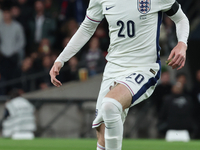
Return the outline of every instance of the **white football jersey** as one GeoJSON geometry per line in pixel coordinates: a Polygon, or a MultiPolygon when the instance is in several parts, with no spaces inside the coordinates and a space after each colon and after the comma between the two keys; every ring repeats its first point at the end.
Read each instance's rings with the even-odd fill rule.
{"type": "Polygon", "coordinates": [[[160,49],[159,45],[159,41],[160,27],[162,19],[162,12],[170,9],[175,2],[175,0],[90,0],[89,6],[87,10],[87,18],[95,22],[99,22],[105,17],[109,25],[110,46],[108,50],[107,61],[120,66],[123,67],[145,66],[152,65],[159,65],[160,60],[159,53],[160,49]]]}

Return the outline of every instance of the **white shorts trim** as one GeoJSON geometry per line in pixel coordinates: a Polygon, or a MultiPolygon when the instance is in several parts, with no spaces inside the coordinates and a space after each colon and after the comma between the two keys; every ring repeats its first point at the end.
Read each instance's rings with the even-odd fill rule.
{"type": "Polygon", "coordinates": [[[95,124],[92,124],[92,128],[97,128],[98,127],[103,123],[105,122],[103,121],[100,122],[95,124]]]}
{"type": "Polygon", "coordinates": [[[115,79],[116,82],[122,84],[127,87],[132,95],[133,97],[134,93],[128,84],[122,81],[116,80],[115,79]]]}

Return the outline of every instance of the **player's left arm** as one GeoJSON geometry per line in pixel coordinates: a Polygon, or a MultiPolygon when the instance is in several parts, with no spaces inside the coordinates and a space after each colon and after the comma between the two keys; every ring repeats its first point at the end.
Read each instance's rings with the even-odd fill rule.
{"type": "Polygon", "coordinates": [[[178,70],[184,67],[186,59],[187,42],[189,34],[189,23],[188,19],[184,13],[183,12],[180,5],[176,2],[172,5],[171,9],[166,12],[166,13],[175,24],[176,26],[176,31],[178,42],[178,43],[173,49],[170,54],[168,58],[168,61],[171,61],[167,64],[170,66],[174,69],[178,68],[176,69],[178,70]]]}

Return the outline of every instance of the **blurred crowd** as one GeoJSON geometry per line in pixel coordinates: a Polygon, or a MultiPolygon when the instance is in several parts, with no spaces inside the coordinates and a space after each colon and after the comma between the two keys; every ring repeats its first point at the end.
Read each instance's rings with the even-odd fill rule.
{"type": "Polygon", "coordinates": [[[160,84],[156,87],[155,91],[152,96],[152,101],[155,107],[155,113],[158,120],[157,126],[158,132],[159,132],[161,137],[166,134],[167,131],[171,129],[176,130],[188,130],[192,138],[200,138],[200,83],[200,69],[196,71],[196,76],[195,83],[192,89],[190,90],[186,87],[188,87],[187,84],[188,78],[186,74],[181,72],[177,73],[175,83],[171,83],[170,80],[170,74],[167,68],[163,67],[162,70],[161,79],[160,84]]]}
{"type": "MultiPolygon", "coordinates": [[[[89,0],[0,0],[0,96],[8,94],[14,88],[19,88],[20,94],[38,89],[45,89],[51,86],[49,72],[53,63],[59,54],[65,47],[84,19],[89,0]]],[[[153,95],[153,102],[156,109],[156,113],[158,120],[158,129],[161,134],[166,132],[169,129],[186,129],[200,139],[200,118],[198,114],[200,114],[200,69],[196,73],[196,81],[191,91],[187,90],[187,76],[183,73],[177,74],[175,83],[170,83],[170,73],[163,67],[160,84],[157,87],[153,95]]],[[[61,82],[67,82],[80,79],[80,69],[85,68],[89,77],[103,72],[106,61],[105,59],[106,53],[109,43],[108,26],[106,20],[103,20],[97,29],[94,35],[88,43],[83,47],[81,51],[69,60],[65,65],[58,78],[61,82]]],[[[164,15],[163,18],[163,24],[161,27],[160,44],[162,48],[161,55],[168,56],[172,48],[176,45],[177,41],[176,37],[175,26],[171,20],[164,15]]],[[[190,10],[188,6],[193,5],[194,2],[200,3],[194,0],[190,1],[178,0],[182,5],[184,10],[189,17],[189,19],[193,25],[191,31],[198,27],[196,16],[200,14],[199,8],[190,10]]],[[[194,32],[193,37],[200,36],[194,32]]]]}
{"type": "MultiPolygon", "coordinates": [[[[52,85],[48,73],[52,65],[59,54],[62,51],[78,28],[85,17],[87,7],[88,7],[89,0],[55,0],[57,1],[49,0],[0,0],[0,84],[0,95],[5,95],[14,87],[21,89],[22,93],[38,89],[45,89],[52,85]]],[[[81,68],[86,68],[88,76],[92,76],[103,71],[106,62],[105,59],[107,49],[109,44],[108,25],[105,19],[104,19],[99,26],[90,41],[82,48],[80,52],[71,59],[65,66],[58,78],[63,82],[80,79],[79,70],[81,68]]],[[[161,55],[167,56],[170,52],[177,42],[175,29],[175,25],[169,18],[164,15],[163,18],[163,24],[161,28],[160,44],[162,48],[161,55]]],[[[197,14],[195,10],[190,13],[188,7],[189,4],[182,0],[178,0],[182,5],[183,10],[191,16],[190,18],[195,18],[193,14],[197,14]]],[[[191,0],[191,4],[196,0],[191,0]]]]}
{"type": "MultiPolygon", "coordinates": [[[[5,85],[4,87],[0,87],[0,95],[6,95],[13,87],[21,89],[21,93],[27,92],[38,89],[45,89],[52,85],[50,82],[49,71],[57,56],[62,51],[78,28],[85,17],[86,9],[90,0],[55,0],[57,1],[49,0],[0,0],[0,83],[2,84],[11,81],[11,85],[5,85]],[[19,79],[18,82],[12,82],[15,79],[19,79]]],[[[88,77],[103,72],[106,61],[105,60],[106,51],[109,43],[108,33],[104,27],[107,23],[103,23],[98,27],[97,31],[91,39],[76,56],[75,56],[68,61],[58,78],[63,82],[79,79],[79,68],[87,68],[88,77]]]]}

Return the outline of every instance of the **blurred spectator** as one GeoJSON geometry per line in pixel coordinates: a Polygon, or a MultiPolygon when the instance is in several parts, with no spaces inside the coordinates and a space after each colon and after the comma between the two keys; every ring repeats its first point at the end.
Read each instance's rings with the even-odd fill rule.
{"type": "Polygon", "coordinates": [[[65,37],[62,44],[63,48],[64,49],[69,42],[70,41],[70,37],[66,37],[66,39],[65,37]]]}
{"type": "Polygon", "coordinates": [[[161,38],[162,36],[161,40],[164,40],[162,44],[160,45],[162,45],[162,49],[164,50],[160,51],[165,54],[163,55],[169,55],[169,54],[174,47],[175,47],[177,42],[176,33],[175,26],[173,22],[168,16],[164,16],[164,20],[163,18],[164,22],[163,25],[161,29],[163,29],[160,31],[165,32],[160,35],[162,35],[161,38]]]}
{"type": "Polygon", "coordinates": [[[35,82],[31,81],[32,80],[27,80],[27,76],[28,76],[34,73],[33,66],[33,59],[29,57],[26,57],[23,61],[21,66],[20,69],[19,68],[15,74],[15,76],[19,78],[21,77],[22,80],[21,80],[20,84],[17,85],[19,89],[20,89],[24,92],[29,92],[37,85],[32,85],[33,83],[35,84],[35,82]]]}
{"type": "Polygon", "coordinates": [[[38,50],[39,53],[44,54],[50,54],[51,50],[50,41],[46,38],[45,38],[41,40],[38,50]]]}
{"type": "Polygon", "coordinates": [[[65,79],[66,77],[65,82],[73,81],[74,80],[78,80],[79,78],[78,74],[79,66],[79,62],[76,56],[73,56],[70,60],[69,58],[68,64],[69,68],[66,70],[65,75],[66,73],[65,77],[65,79]]]}
{"type": "MultiPolygon", "coordinates": [[[[78,74],[79,66],[80,65],[78,60],[76,56],[73,56],[67,63],[67,65],[65,65],[63,71],[61,71],[58,77],[58,79],[62,82],[68,82],[74,80],[78,80],[79,78],[78,74]]],[[[62,43],[62,49],[66,48],[65,47],[68,43],[70,39],[70,37],[65,37],[62,43]]],[[[58,55],[54,54],[52,56],[53,62],[54,62],[57,56],[58,55]]]]}
{"type": "Polygon", "coordinates": [[[28,37],[29,33],[28,32],[28,23],[30,19],[31,14],[33,11],[32,6],[31,8],[28,4],[28,1],[26,0],[17,0],[17,1],[12,8],[12,10],[11,8],[13,18],[19,22],[20,22],[24,29],[26,37],[28,37]]]}
{"type": "Polygon", "coordinates": [[[39,82],[40,82],[39,84],[39,88],[41,89],[45,89],[52,85],[51,82],[49,74],[49,72],[51,68],[53,63],[52,60],[51,55],[45,55],[42,60],[42,63],[43,71],[45,75],[45,76],[42,77],[39,82]]]}
{"type": "Polygon", "coordinates": [[[176,82],[176,83],[172,88],[172,93],[166,97],[165,97],[159,117],[160,122],[158,124],[158,128],[159,132],[164,133],[164,135],[166,131],[170,129],[179,130],[188,130],[192,136],[194,133],[195,135],[196,127],[194,119],[194,106],[192,100],[188,95],[184,93],[184,87],[182,83],[178,82],[176,82]]]}
{"type": "Polygon", "coordinates": [[[72,37],[75,33],[77,30],[79,26],[77,22],[73,19],[70,20],[66,22],[62,25],[61,30],[62,35],[69,36],[67,37],[72,37]]]}
{"type": "Polygon", "coordinates": [[[164,98],[171,93],[172,84],[170,82],[170,74],[167,69],[166,67],[162,66],[161,75],[161,81],[159,85],[158,84],[152,96],[153,102],[155,104],[156,110],[156,114],[159,114],[161,110],[161,107],[163,103],[164,98]]]}
{"type": "Polygon", "coordinates": [[[29,6],[32,6],[28,4],[28,0],[17,0],[17,5],[20,9],[21,13],[20,14],[23,19],[24,17],[24,20],[29,19],[28,17],[30,17],[30,14],[32,10],[33,9],[29,6]]]}
{"type": "Polygon", "coordinates": [[[26,99],[22,98],[20,95],[20,91],[17,89],[13,89],[10,93],[10,98],[5,104],[4,115],[1,121],[2,123],[2,136],[7,138],[11,137],[15,134],[20,134],[21,138],[24,134],[30,134],[34,136],[32,132],[36,130],[35,118],[34,113],[35,109],[33,105],[26,99]]]}
{"type": "MultiPolygon", "coordinates": [[[[24,38],[26,38],[26,29],[24,23],[25,25],[25,21],[26,22],[24,18],[22,18],[21,13],[21,12],[20,8],[16,5],[15,5],[11,7],[11,14],[13,19],[20,23],[20,25],[22,25],[24,33],[23,31],[23,33],[25,36],[24,38]]],[[[20,54],[19,56],[20,58],[20,62],[23,60],[25,53],[24,49],[20,54]]],[[[25,43],[24,46],[25,48],[25,43]]]]}
{"type": "Polygon", "coordinates": [[[183,85],[183,89],[184,93],[189,94],[190,94],[187,88],[187,77],[185,73],[181,72],[179,73],[177,73],[176,77],[176,81],[181,83],[183,85]]]}
{"type": "Polygon", "coordinates": [[[43,1],[39,0],[37,0],[35,3],[35,14],[31,21],[29,23],[29,27],[30,33],[29,42],[31,50],[33,51],[37,50],[38,46],[40,42],[43,38],[47,38],[50,42],[50,45],[54,45],[55,39],[55,38],[54,34],[56,29],[56,25],[54,20],[50,18],[47,18],[44,13],[45,10],[43,1]]]}
{"type": "Polygon", "coordinates": [[[75,57],[72,57],[69,61],[70,74],[71,74],[70,80],[74,80],[78,79],[78,67],[79,63],[77,57],[73,56],[75,57]]]}
{"type": "Polygon", "coordinates": [[[58,31],[57,32],[57,39],[56,44],[58,45],[56,45],[58,48],[63,50],[63,49],[66,45],[63,46],[63,42],[66,37],[69,38],[71,38],[77,30],[79,26],[77,22],[73,19],[66,21],[60,24],[60,27],[58,31]]]}
{"type": "Polygon", "coordinates": [[[53,52],[51,55],[52,62],[54,63],[57,58],[59,54],[53,52]]]}
{"type": "Polygon", "coordinates": [[[15,5],[11,7],[11,10],[12,18],[18,21],[19,23],[20,21],[18,20],[21,20],[20,16],[21,12],[20,8],[16,5],[15,5]]]}
{"type": "Polygon", "coordinates": [[[20,58],[22,58],[24,52],[24,48],[25,42],[23,29],[21,25],[17,22],[13,20],[12,19],[11,12],[9,8],[7,8],[3,10],[3,21],[0,25],[0,42],[1,40],[0,47],[0,58],[1,70],[3,70],[3,72],[1,72],[1,75],[7,80],[13,79],[12,78],[14,74],[13,73],[13,72],[17,67],[19,63],[20,58]]]}
{"type": "Polygon", "coordinates": [[[90,42],[89,45],[89,49],[83,56],[81,61],[82,65],[88,69],[89,76],[92,76],[97,74],[103,72],[104,67],[106,62],[104,57],[102,51],[99,46],[99,39],[95,37],[93,37],[90,42]]]}
{"type": "Polygon", "coordinates": [[[95,37],[102,38],[106,36],[106,33],[104,28],[100,25],[97,29],[94,34],[95,37]]]}
{"type": "Polygon", "coordinates": [[[195,119],[198,127],[197,138],[200,138],[200,114],[199,116],[200,112],[200,68],[198,71],[197,69],[196,76],[196,81],[194,86],[192,90],[192,94],[195,106],[195,119]]]}
{"type": "Polygon", "coordinates": [[[110,41],[109,40],[108,34],[106,33],[109,33],[104,30],[107,29],[108,31],[107,27],[108,29],[107,25],[108,26],[107,22],[103,21],[101,21],[103,22],[99,25],[94,34],[95,37],[99,38],[99,46],[104,52],[105,53],[104,56],[106,56],[108,47],[110,41]]]}
{"type": "Polygon", "coordinates": [[[59,17],[62,20],[68,20],[72,18],[73,18],[80,24],[83,20],[85,17],[86,9],[88,4],[88,0],[62,0],[61,7],[61,13],[59,17]]]}
{"type": "MultiPolygon", "coordinates": [[[[30,6],[34,6],[34,4],[36,0],[27,0],[27,4],[30,6]]],[[[23,1],[24,0],[22,0],[22,1],[23,1]]]]}
{"type": "MultiPolygon", "coordinates": [[[[78,75],[79,67],[79,62],[76,56],[74,56],[66,63],[68,64],[64,66],[62,71],[61,71],[57,77],[57,79],[63,83],[75,80],[79,80],[79,73],[78,75]]],[[[43,71],[45,74],[45,76],[43,78],[39,79],[39,85],[41,89],[44,89],[52,85],[50,81],[50,79],[49,72],[52,66],[52,65],[57,57],[57,55],[56,54],[52,54],[50,55],[44,56],[42,64],[43,64],[43,71]]]]}
{"type": "Polygon", "coordinates": [[[59,5],[59,1],[55,0],[57,1],[53,0],[44,0],[45,12],[45,14],[49,17],[51,17],[55,19],[57,18],[60,10],[59,5]]]}

